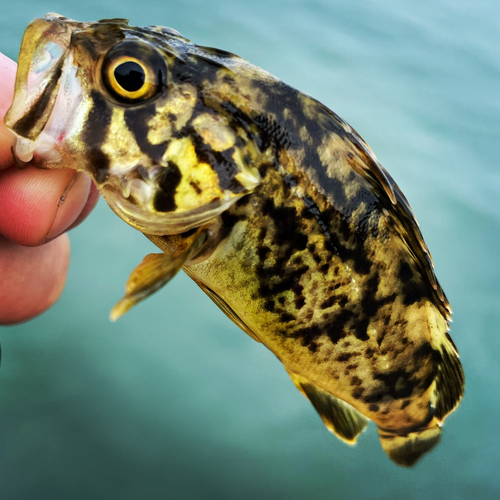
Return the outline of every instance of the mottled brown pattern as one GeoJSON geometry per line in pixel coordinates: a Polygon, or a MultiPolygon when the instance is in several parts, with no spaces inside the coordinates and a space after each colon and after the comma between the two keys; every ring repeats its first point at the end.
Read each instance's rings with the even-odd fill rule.
{"type": "MultiPolygon", "coordinates": [[[[149,236],[165,253],[165,259],[157,259],[168,278],[176,272],[168,266],[168,258],[181,266],[240,328],[268,347],[282,362],[299,389],[310,399],[329,429],[351,444],[366,425],[366,416],[377,424],[383,448],[399,465],[410,465],[439,441],[441,421],[456,407],[463,393],[463,375],[456,350],[447,333],[450,307],[435,277],[430,256],[407,200],[355,130],[323,105],[231,53],[195,45],[168,28],[133,28],[122,20],[108,20],[97,23],[78,23],[59,17],[33,21],[23,42],[16,97],[6,123],[22,137],[33,139],[42,127],[35,118],[51,114],[59,81],[69,77],[67,67],[76,67],[81,93],[73,119],[76,124],[57,146],[66,163],[90,172],[116,214],[149,236]],[[121,99],[99,71],[99,61],[108,60],[125,36],[133,56],[152,66],[156,60],[165,84],[145,100],[121,99]],[[59,40],[67,62],[32,109],[23,81],[29,76],[33,48],[49,38],[59,40]]],[[[164,284],[147,275],[152,289],[164,284]]],[[[135,303],[133,282],[126,298],[135,303]]]]}

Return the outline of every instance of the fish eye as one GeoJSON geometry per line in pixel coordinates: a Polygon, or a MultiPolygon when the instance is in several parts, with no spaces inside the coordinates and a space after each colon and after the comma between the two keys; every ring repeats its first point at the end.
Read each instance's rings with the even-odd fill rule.
{"type": "Polygon", "coordinates": [[[114,71],[114,76],[117,83],[127,92],[136,92],[144,88],[146,83],[146,73],[140,63],[132,61],[127,61],[117,65],[114,71]]]}
{"type": "Polygon", "coordinates": [[[110,51],[105,57],[102,69],[102,77],[105,88],[114,99],[123,104],[131,104],[143,102],[157,95],[165,87],[166,73],[166,65],[160,54],[152,47],[145,43],[128,41],[120,44],[110,51]]]}
{"type": "Polygon", "coordinates": [[[126,57],[122,57],[112,62],[107,71],[107,78],[114,93],[121,97],[131,101],[140,99],[143,100],[151,96],[155,91],[157,86],[154,77],[148,69],[138,60],[126,57]]]}

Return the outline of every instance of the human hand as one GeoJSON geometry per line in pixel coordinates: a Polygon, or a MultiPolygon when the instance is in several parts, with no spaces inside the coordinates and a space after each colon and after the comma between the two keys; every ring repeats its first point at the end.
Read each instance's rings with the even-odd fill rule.
{"type": "Polygon", "coordinates": [[[45,311],[58,299],[64,287],[69,263],[70,251],[69,239],[65,232],[82,222],[97,203],[98,193],[88,175],[67,169],[41,170],[31,166],[21,169],[15,167],[11,151],[11,137],[3,122],[3,118],[12,101],[15,81],[16,63],[0,53],[0,324],[11,324],[27,320],[45,311]]]}

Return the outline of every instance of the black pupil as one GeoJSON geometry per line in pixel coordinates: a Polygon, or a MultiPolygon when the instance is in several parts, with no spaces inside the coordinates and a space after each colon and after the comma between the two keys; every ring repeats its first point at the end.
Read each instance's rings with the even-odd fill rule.
{"type": "Polygon", "coordinates": [[[134,62],[126,62],[121,64],[115,68],[114,73],[117,82],[123,89],[129,92],[133,92],[137,91],[143,87],[145,80],[145,75],[144,71],[140,65],[134,62]]]}

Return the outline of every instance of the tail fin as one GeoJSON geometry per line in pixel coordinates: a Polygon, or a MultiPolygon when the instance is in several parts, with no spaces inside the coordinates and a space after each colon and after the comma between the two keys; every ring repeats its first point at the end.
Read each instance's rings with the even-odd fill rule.
{"type": "Polygon", "coordinates": [[[441,436],[441,429],[438,423],[432,427],[419,431],[409,433],[405,435],[401,435],[389,432],[380,428],[378,430],[380,440],[382,447],[390,459],[400,466],[409,467],[415,464],[418,459],[433,448],[440,440],[441,436]]]}
{"type": "Polygon", "coordinates": [[[465,382],[464,375],[456,348],[447,333],[440,340],[439,345],[432,351],[435,365],[435,377],[430,389],[431,419],[427,425],[419,429],[406,432],[392,432],[384,429],[378,428],[381,445],[388,456],[400,466],[410,467],[422,456],[429,451],[441,440],[441,427],[447,415],[457,407],[463,395],[465,382]]]}

